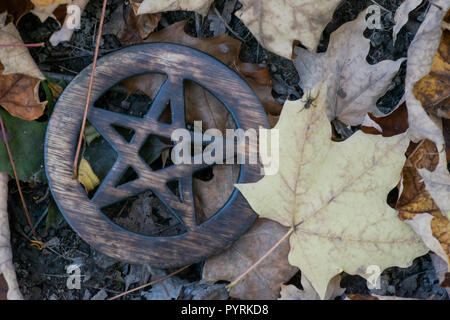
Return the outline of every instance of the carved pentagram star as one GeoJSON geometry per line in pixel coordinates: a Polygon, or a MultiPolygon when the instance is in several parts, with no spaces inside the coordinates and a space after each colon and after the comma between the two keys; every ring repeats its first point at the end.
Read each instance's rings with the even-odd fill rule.
{"type": "Polygon", "coordinates": [[[101,208],[126,198],[133,196],[150,189],[188,228],[196,225],[192,180],[192,173],[208,166],[207,164],[180,164],[154,171],[139,155],[139,151],[149,135],[153,134],[170,139],[174,129],[185,128],[185,112],[183,79],[172,76],[168,76],[147,113],[143,118],[139,118],[118,113],[94,107],[90,109],[88,116],[89,121],[112,146],[118,155],[117,160],[91,200],[101,208]],[[129,142],[115,130],[112,125],[118,125],[131,128],[136,132],[129,142]],[[122,176],[130,166],[138,175],[137,179],[121,185],[117,185],[122,176]],[[157,120],[170,101],[172,118],[170,124],[162,123],[157,120]],[[180,197],[175,196],[166,183],[171,181],[178,181],[180,197]]]}

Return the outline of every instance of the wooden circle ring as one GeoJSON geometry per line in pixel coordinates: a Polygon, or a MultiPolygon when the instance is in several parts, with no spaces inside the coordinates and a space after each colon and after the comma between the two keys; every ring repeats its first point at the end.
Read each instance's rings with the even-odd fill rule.
{"type": "MultiPolygon", "coordinates": [[[[48,125],[45,149],[46,172],[52,193],[59,208],[73,229],[88,243],[96,249],[113,258],[133,263],[147,263],[159,267],[177,267],[197,262],[219,252],[228,246],[250,227],[256,216],[242,195],[235,189],[226,204],[213,216],[198,226],[196,222],[192,182],[192,173],[206,166],[182,164],[154,171],[138,156],[138,150],[149,134],[169,137],[175,128],[185,128],[184,80],[191,80],[208,90],[213,95],[228,109],[238,128],[258,130],[260,126],[269,127],[268,119],[260,102],[253,91],[239,75],[214,58],[197,50],[180,45],[165,43],[151,43],[128,47],[110,54],[98,61],[92,92],[91,101],[95,101],[112,86],[131,76],[148,73],[162,73],[167,75],[167,79],[156,96],[148,113],[142,118],[125,115],[90,106],[88,119],[117,152],[118,158],[91,200],[73,176],[73,162],[75,155],[75,148],[80,130],[88,88],[91,66],[84,69],[68,86],[58,100],[48,125]],[[100,208],[150,189],[185,226],[187,231],[180,235],[164,237],[144,236],[124,229],[114,223],[101,212],[100,208]],[[130,165],[138,175],[138,179],[116,187],[117,180],[130,165]],[[111,127],[112,123],[135,130],[134,136],[129,143],[111,127]],[[158,117],[169,102],[172,109],[172,123],[168,124],[158,122],[158,117]],[[167,181],[178,180],[180,185],[181,200],[168,190],[167,181]]],[[[242,164],[240,168],[238,183],[255,182],[261,178],[259,165],[242,164]]]]}

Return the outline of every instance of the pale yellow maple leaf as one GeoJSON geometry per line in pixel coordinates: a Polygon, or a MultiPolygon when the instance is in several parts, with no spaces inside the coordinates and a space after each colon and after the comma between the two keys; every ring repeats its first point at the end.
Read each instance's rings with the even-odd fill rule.
{"type": "Polygon", "coordinates": [[[368,278],[367,267],[375,264],[381,270],[393,266],[405,267],[411,264],[412,260],[428,251],[419,237],[409,226],[398,219],[397,212],[385,203],[388,193],[398,183],[405,159],[404,155],[408,142],[404,134],[388,138],[365,134],[359,131],[343,142],[332,142],[331,137],[331,128],[326,112],[326,85],[321,85],[313,90],[311,96],[318,97],[308,109],[303,108],[305,103],[300,100],[286,102],[277,125],[273,130],[279,130],[280,148],[279,153],[280,165],[277,175],[266,176],[254,184],[238,184],[237,186],[252,207],[261,217],[271,219],[291,228],[289,262],[293,265],[299,267],[321,298],[324,298],[330,279],[343,271],[368,278]]]}
{"type": "Polygon", "coordinates": [[[292,54],[293,41],[298,40],[307,48],[312,51],[316,50],[323,31],[327,24],[331,21],[333,13],[341,0],[261,0],[257,1],[253,0],[241,0],[243,7],[234,14],[242,20],[247,27],[261,44],[265,48],[275,53],[291,60],[292,54]]]}
{"type": "Polygon", "coordinates": [[[159,0],[145,0],[138,6],[137,14],[155,13],[167,11],[181,10],[188,11],[195,11],[203,15],[206,15],[213,0],[167,0],[163,1],[159,0]]]}

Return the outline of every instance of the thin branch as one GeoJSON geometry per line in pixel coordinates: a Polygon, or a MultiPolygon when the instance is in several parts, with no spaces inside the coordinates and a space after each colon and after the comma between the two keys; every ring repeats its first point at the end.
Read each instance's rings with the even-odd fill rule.
{"type": "Polygon", "coordinates": [[[241,280],[250,272],[254,269],[266,258],[286,239],[290,236],[289,235],[293,233],[295,229],[295,227],[291,227],[285,235],[269,250],[250,267],[237,278],[232,282],[226,286],[227,290],[230,290],[241,280]]]}
{"type": "Polygon", "coordinates": [[[156,284],[169,278],[173,276],[190,267],[190,265],[187,265],[171,273],[170,274],[148,283],[146,284],[133,289],[122,293],[118,295],[108,299],[109,300],[114,300],[130,293],[131,293],[135,292],[152,285],[156,284]]]}
{"type": "Polygon", "coordinates": [[[37,239],[37,235],[34,227],[28,210],[26,204],[21,188],[15,165],[12,154],[10,150],[3,121],[3,120],[0,114],[0,124],[3,137],[6,147],[7,151],[13,171],[22,204],[23,207],[26,215],[27,221],[30,227],[32,232],[35,239],[37,239]]]}
{"type": "Polygon", "coordinates": [[[21,43],[9,44],[0,44],[0,47],[40,47],[44,46],[44,42],[40,42],[42,43],[26,44],[21,43]]]}
{"type": "Polygon", "coordinates": [[[86,124],[88,110],[89,108],[94,76],[97,60],[101,38],[106,9],[107,0],[103,0],[103,4],[101,17],[98,31],[97,40],[92,68],[87,95],[86,103],[83,117],[82,124],[77,147],[74,161],[73,166],[73,174],[74,172],[73,178],[76,179],[78,174],[78,163],[84,132],[86,124]]]}

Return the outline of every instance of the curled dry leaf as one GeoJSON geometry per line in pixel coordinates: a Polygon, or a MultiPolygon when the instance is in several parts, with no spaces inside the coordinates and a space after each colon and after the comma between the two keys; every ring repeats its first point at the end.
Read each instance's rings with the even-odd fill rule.
{"type": "Polygon", "coordinates": [[[109,22],[105,24],[103,34],[114,34],[122,44],[134,44],[143,42],[158,25],[161,15],[161,13],[136,15],[130,6],[123,5],[119,5],[117,9],[112,14],[112,16],[109,22]]]}
{"type": "Polygon", "coordinates": [[[295,48],[296,57],[295,65],[300,75],[300,86],[306,91],[310,91],[327,77],[329,86],[327,100],[328,108],[328,115],[330,120],[338,119],[347,125],[360,125],[368,111],[377,116],[383,115],[376,107],[377,100],[385,94],[404,59],[394,61],[387,60],[371,65],[365,60],[370,49],[370,40],[363,37],[363,33],[366,28],[365,12],[361,12],[356,20],[344,24],[338,30],[331,34],[330,41],[327,51],[323,53],[312,53],[299,47],[295,48]]]}
{"type": "Polygon", "coordinates": [[[444,144],[442,133],[438,125],[428,116],[421,103],[416,97],[414,93],[414,85],[429,73],[439,45],[442,33],[441,26],[445,15],[450,7],[450,1],[446,0],[435,0],[430,6],[428,12],[418,30],[408,50],[407,68],[405,82],[405,97],[408,111],[409,133],[411,140],[417,142],[424,139],[428,139],[434,141],[439,148],[444,144]]]}
{"type": "Polygon", "coordinates": [[[138,7],[137,14],[155,13],[167,11],[181,10],[188,11],[195,11],[203,15],[207,15],[211,3],[215,0],[167,0],[163,1],[159,0],[148,0],[140,1],[132,0],[134,6],[138,7]]]}
{"type": "Polygon", "coordinates": [[[383,117],[377,117],[370,113],[366,116],[364,120],[361,128],[363,132],[371,134],[381,134],[386,137],[390,137],[396,135],[404,133],[408,128],[408,117],[406,105],[407,104],[403,103],[389,114],[383,117]]]}
{"type": "Polygon", "coordinates": [[[341,0],[293,0],[289,1],[281,0],[262,0],[258,1],[248,0],[241,0],[243,7],[234,14],[242,20],[247,27],[264,48],[288,59],[292,58],[293,41],[297,40],[310,50],[315,51],[320,40],[321,35],[327,24],[331,21],[333,13],[341,0]]]}
{"type": "MultiPolygon", "coordinates": [[[[44,79],[44,77],[35,63],[28,51],[27,47],[0,47],[0,104],[11,114],[26,120],[33,120],[39,118],[42,114],[46,106],[46,102],[40,102],[38,93],[40,81],[44,79]]],[[[19,44],[24,44],[19,33],[13,24],[10,23],[5,26],[0,26],[0,43],[19,44]]]]}
{"type": "Polygon", "coordinates": [[[438,165],[434,171],[430,171],[426,168],[422,169],[419,169],[419,173],[423,180],[425,184],[427,190],[431,195],[434,200],[441,211],[443,215],[450,219],[450,176],[449,172],[447,168],[447,163],[445,153],[443,150],[439,154],[440,161],[438,165]]]}
{"type": "Polygon", "coordinates": [[[72,0],[31,0],[31,2],[36,6],[30,11],[39,18],[41,22],[45,22],[49,17],[53,17],[55,20],[59,21],[55,15],[54,14],[55,10],[60,6],[64,4],[68,4],[72,3],[72,0]]]}
{"type": "MultiPolygon", "coordinates": [[[[450,104],[444,101],[450,98],[450,30],[444,30],[442,34],[439,46],[431,66],[430,72],[414,85],[413,91],[415,96],[421,103],[424,109],[429,113],[431,113],[439,117],[450,119],[450,104]]],[[[450,10],[447,19],[450,23],[450,10]]]]}
{"type": "Polygon", "coordinates": [[[305,103],[300,100],[286,102],[277,125],[273,130],[278,130],[281,143],[279,147],[279,169],[276,175],[266,176],[254,184],[238,184],[237,186],[252,207],[261,217],[271,219],[291,228],[289,262],[301,270],[323,300],[325,296],[329,281],[336,275],[344,271],[350,274],[359,274],[367,279],[367,266],[376,265],[382,270],[392,266],[406,267],[411,264],[412,260],[428,251],[421,240],[409,226],[398,219],[395,211],[386,202],[387,194],[398,183],[408,142],[405,134],[387,138],[376,135],[368,135],[359,131],[343,142],[333,142],[331,126],[326,114],[327,88],[322,84],[309,93],[316,98],[313,108],[304,109],[305,103]]]}
{"type": "MultiPolygon", "coordinates": [[[[26,47],[0,47],[0,61],[4,66],[3,75],[18,73],[24,74],[41,80],[45,79],[43,75],[35,63],[26,47]]],[[[7,44],[23,44],[21,37],[15,26],[11,23],[6,25],[0,25],[0,43],[7,44]]]]}
{"type": "MultiPolygon", "coordinates": [[[[181,44],[191,47],[209,54],[228,66],[242,76],[260,99],[267,112],[274,115],[278,115],[281,111],[282,105],[276,102],[272,96],[271,77],[268,68],[264,65],[244,63],[238,59],[241,42],[227,35],[221,35],[211,38],[204,39],[192,37],[184,32],[186,21],[181,21],[150,35],[144,42],[167,42],[181,44]]],[[[165,78],[164,75],[154,74],[131,77],[123,82],[129,94],[139,91],[143,92],[151,97],[155,96],[165,78]]]]}
{"type": "Polygon", "coordinates": [[[78,180],[84,187],[87,193],[93,190],[100,184],[100,180],[99,179],[94,172],[91,167],[87,160],[83,157],[80,162],[79,168],[78,171],[78,180]]]}
{"type": "MultiPolygon", "coordinates": [[[[312,286],[308,279],[302,275],[301,282],[303,290],[298,289],[295,285],[281,285],[281,297],[277,300],[320,300],[319,296],[312,286]]],[[[330,280],[324,299],[328,300],[332,300],[341,295],[345,292],[345,289],[340,287],[341,275],[337,275],[330,280]]]]}
{"type": "Polygon", "coordinates": [[[428,191],[425,183],[418,171],[423,170],[435,171],[439,163],[439,156],[438,151],[434,143],[429,140],[424,140],[414,150],[405,163],[402,173],[401,193],[396,205],[400,218],[410,224],[417,234],[419,234],[426,245],[440,257],[448,263],[450,258],[450,220],[441,212],[428,191]]]}
{"type": "Polygon", "coordinates": [[[6,109],[11,115],[27,120],[33,120],[39,118],[42,114],[45,108],[47,102],[40,102],[38,96],[40,80],[23,74],[16,73],[3,76],[0,77],[0,105],[6,109]]]}
{"type": "Polygon", "coordinates": [[[0,13],[7,12],[14,24],[17,24],[20,19],[26,14],[29,13],[34,6],[31,2],[30,0],[16,0],[14,1],[1,1],[0,4],[0,13]]]}
{"type": "Polygon", "coordinates": [[[1,171],[0,176],[0,247],[0,281],[3,276],[6,281],[8,289],[7,295],[7,299],[16,300],[22,300],[23,298],[18,286],[16,275],[12,259],[12,252],[10,244],[10,232],[9,227],[7,206],[8,190],[8,182],[9,178],[7,173],[1,171]]]}
{"type": "MultiPolygon", "coordinates": [[[[269,250],[282,236],[288,229],[275,222],[265,219],[258,219],[254,225],[229,248],[222,253],[207,260],[206,261],[203,272],[203,280],[209,283],[213,283],[222,280],[232,281],[238,276],[245,271],[269,250]]],[[[288,281],[299,270],[289,264],[287,258],[289,250],[289,244],[285,241],[257,267],[231,289],[230,294],[231,297],[242,299],[266,299],[264,300],[277,299],[279,296],[281,283],[288,281]]]]}
{"type": "Polygon", "coordinates": [[[64,3],[69,3],[73,0],[31,0],[31,1],[35,6],[36,7],[40,8],[45,7],[52,5],[58,5],[64,3]]]}
{"type": "Polygon", "coordinates": [[[393,28],[393,39],[395,43],[398,34],[402,28],[408,21],[408,17],[409,13],[417,8],[422,2],[422,0],[404,0],[404,1],[398,8],[395,13],[394,19],[395,23],[394,27],[393,28]]]}
{"type": "MultiPolygon", "coordinates": [[[[70,41],[71,38],[75,29],[72,26],[73,20],[73,16],[71,15],[66,15],[62,26],[60,30],[54,32],[51,36],[49,40],[52,45],[55,46],[64,41],[70,41]]],[[[78,6],[80,9],[80,13],[83,11],[87,4],[89,0],[72,0],[70,4],[78,6]]]]}

